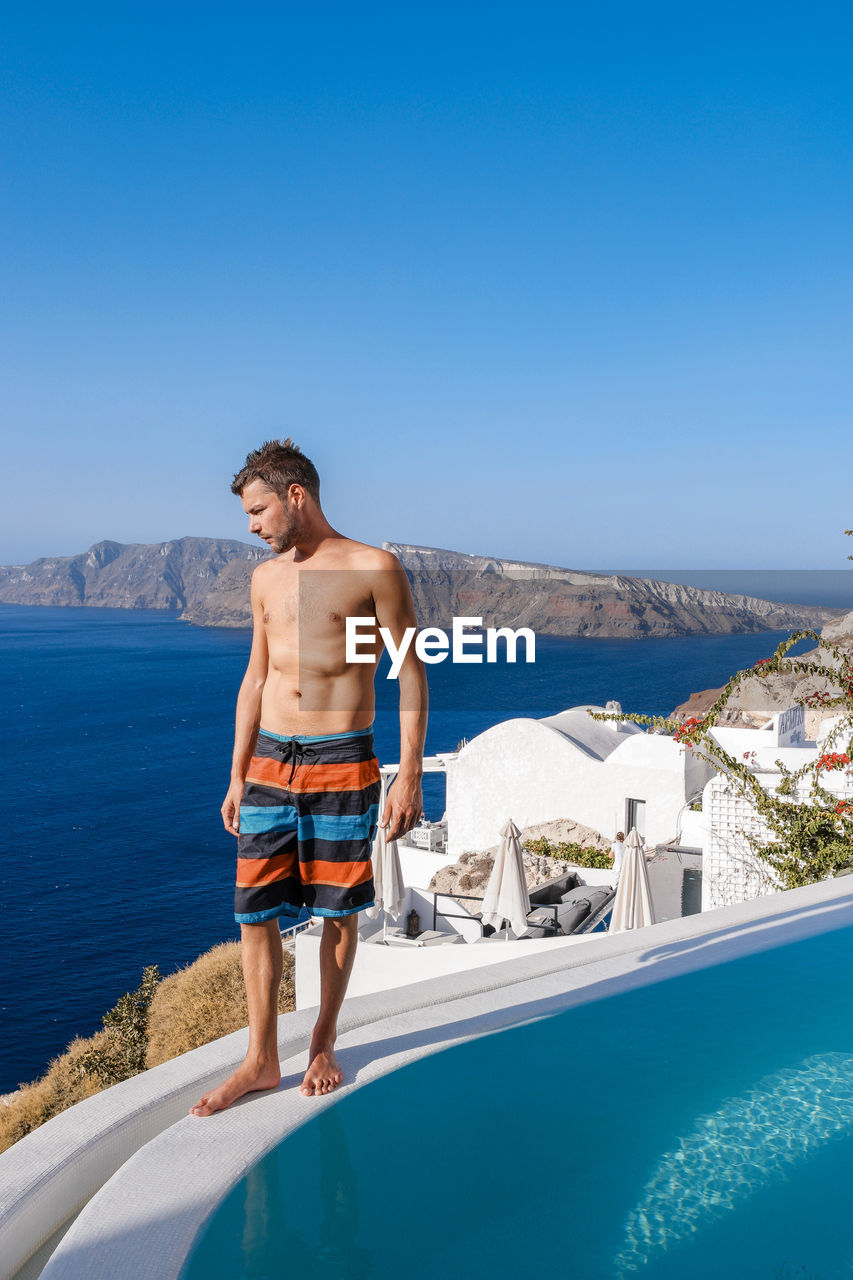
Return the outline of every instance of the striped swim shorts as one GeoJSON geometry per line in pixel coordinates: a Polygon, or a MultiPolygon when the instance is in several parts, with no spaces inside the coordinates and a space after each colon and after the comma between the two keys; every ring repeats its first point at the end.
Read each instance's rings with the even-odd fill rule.
{"type": "Polygon", "coordinates": [[[304,906],[311,915],[335,917],[350,915],[374,904],[371,847],[379,815],[380,775],[371,729],[333,735],[284,737],[262,729],[247,774],[240,808],[235,913],[237,923],[257,923],[280,916],[299,916],[304,906]]]}

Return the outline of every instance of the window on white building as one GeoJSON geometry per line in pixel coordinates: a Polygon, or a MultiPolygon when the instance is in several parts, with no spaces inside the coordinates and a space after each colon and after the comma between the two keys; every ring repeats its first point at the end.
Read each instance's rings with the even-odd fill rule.
{"type": "Polygon", "coordinates": [[[646,801],[629,797],[626,801],[626,815],[625,828],[626,836],[635,826],[640,837],[645,839],[646,822],[646,801]]]}

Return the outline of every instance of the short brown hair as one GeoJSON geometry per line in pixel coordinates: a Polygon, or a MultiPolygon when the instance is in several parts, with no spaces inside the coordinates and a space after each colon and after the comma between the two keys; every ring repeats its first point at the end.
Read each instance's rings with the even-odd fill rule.
{"type": "Polygon", "coordinates": [[[283,501],[291,484],[300,484],[319,504],[320,484],[319,476],[314,464],[289,437],[282,441],[269,441],[247,455],[245,464],[235,476],[231,486],[232,493],[239,496],[247,485],[259,479],[283,501]]]}

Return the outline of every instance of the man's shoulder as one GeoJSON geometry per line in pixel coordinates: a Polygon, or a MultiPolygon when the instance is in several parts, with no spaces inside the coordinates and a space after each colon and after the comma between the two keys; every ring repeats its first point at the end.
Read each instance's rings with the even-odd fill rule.
{"type": "Polygon", "coordinates": [[[399,571],[402,567],[400,561],[394,554],[379,547],[349,539],[343,539],[340,556],[348,562],[349,567],[370,571],[380,571],[384,570],[399,571]]]}
{"type": "Polygon", "coordinates": [[[251,578],[251,589],[254,592],[263,587],[264,583],[268,581],[276,563],[276,557],[271,557],[260,562],[252,571],[251,578]]]}
{"type": "Polygon", "coordinates": [[[253,582],[262,581],[269,573],[276,562],[276,558],[270,557],[257,564],[252,571],[251,578],[253,582]]]}

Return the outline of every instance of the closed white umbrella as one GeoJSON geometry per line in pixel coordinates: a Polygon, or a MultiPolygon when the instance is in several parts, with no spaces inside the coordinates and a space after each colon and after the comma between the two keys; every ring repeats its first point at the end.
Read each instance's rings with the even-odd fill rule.
{"type": "Polygon", "coordinates": [[[531,909],[525,876],[519,830],[510,818],[501,833],[501,840],[483,902],[482,921],[499,930],[504,920],[508,921],[514,933],[520,936],[527,928],[527,916],[531,909]]]}
{"type": "Polygon", "coordinates": [[[613,906],[609,931],[615,932],[644,927],[655,922],[648,872],[642,844],[635,826],[630,832],[625,843],[625,853],[613,906]]]}
{"type": "MultiPolygon", "coordinates": [[[[375,919],[382,910],[394,917],[399,917],[403,906],[405,889],[396,839],[388,842],[384,827],[377,825],[376,833],[371,853],[375,890],[373,906],[367,910],[368,917],[375,919]]],[[[382,775],[379,804],[379,814],[380,820],[385,807],[386,791],[386,780],[382,775]]]]}

